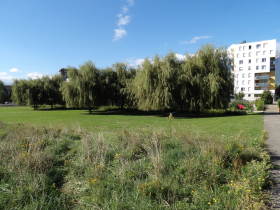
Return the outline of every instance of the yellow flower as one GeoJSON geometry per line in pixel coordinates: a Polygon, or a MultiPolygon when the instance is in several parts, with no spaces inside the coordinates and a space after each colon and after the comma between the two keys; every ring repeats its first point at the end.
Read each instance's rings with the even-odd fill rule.
{"type": "Polygon", "coordinates": [[[259,187],[260,190],[263,188],[259,187]]]}
{"type": "Polygon", "coordinates": [[[212,205],[210,204],[212,203],[208,202],[209,205],[212,205]]]}
{"type": "Polygon", "coordinates": [[[230,191],[227,192],[230,193],[230,191]]]}

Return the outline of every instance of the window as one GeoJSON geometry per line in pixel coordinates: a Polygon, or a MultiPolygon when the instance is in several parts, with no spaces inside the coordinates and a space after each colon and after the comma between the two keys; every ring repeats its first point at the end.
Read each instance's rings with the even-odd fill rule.
{"type": "Polygon", "coordinates": [[[251,50],[251,45],[249,45],[249,50],[251,50]]]}
{"type": "Polygon", "coordinates": [[[256,59],[256,63],[258,63],[259,59],[256,59]]]}
{"type": "Polygon", "coordinates": [[[252,84],[251,83],[251,80],[248,80],[248,85],[252,84]]]}
{"type": "Polygon", "coordinates": [[[249,58],[248,63],[251,63],[251,59],[250,60],[249,58]]]}
{"type": "Polygon", "coordinates": [[[243,60],[239,60],[239,64],[243,64],[243,60]]]}
{"type": "MultiPolygon", "coordinates": [[[[248,94],[248,97],[251,97],[251,94],[248,94]]],[[[250,91],[250,88],[248,88],[248,91],[250,91]]]]}
{"type": "Polygon", "coordinates": [[[239,51],[243,50],[242,49],[241,45],[239,48],[239,51]]]}
{"type": "Polygon", "coordinates": [[[261,47],[261,44],[257,44],[256,47],[258,49],[262,48],[261,47]]]}
{"type": "Polygon", "coordinates": [[[245,74],[242,74],[242,78],[245,78],[245,74]]]}
{"type": "Polygon", "coordinates": [[[239,56],[239,54],[237,54],[237,59],[239,56]]]}
{"type": "Polygon", "coordinates": [[[270,50],[270,55],[274,54],[273,53],[273,50],[270,50]]]}
{"type": "Polygon", "coordinates": [[[266,58],[262,58],[262,62],[266,62],[266,58]]]}
{"type": "Polygon", "coordinates": [[[243,71],[243,67],[239,67],[239,71],[243,71]]]}
{"type": "Polygon", "coordinates": [[[236,77],[237,79],[239,76],[239,74],[237,74],[236,77]]]}
{"type": "Polygon", "coordinates": [[[268,43],[264,43],[263,46],[263,48],[266,48],[267,44],[268,43]]]}
{"type": "Polygon", "coordinates": [[[245,46],[243,46],[243,51],[245,51],[245,46]]]}
{"type": "Polygon", "coordinates": [[[243,57],[246,57],[246,53],[243,53],[243,57]]]}
{"type": "Polygon", "coordinates": [[[245,88],[243,87],[241,87],[241,91],[245,91],[245,88]]]}
{"type": "Polygon", "coordinates": [[[242,85],[245,85],[245,80],[243,80],[242,83],[242,85]]]}
{"type": "Polygon", "coordinates": [[[257,51],[256,54],[256,56],[259,56],[260,55],[260,51],[257,51]]]}
{"type": "Polygon", "coordinates": [[[266,51],[263,51],[263,55],[266,55],[266,51]]]}
{"type": "Polygon", "coordinates": [[[256,66],[256,70],[259,70],[259,66],[256,66]]]}
{"type": "Polygon", "coordinates": [[[236,81],[236,84],[239,85],[239,81],[236,81]]]}
{"type": "Polygon", "coordinates": [[[248,70],[251,70],[251,66],[248,66],[248,70]]]}
{"type": "Polygon", "coordinates": [[[251,78],[251,73],[248,73],[248,78],[251,78]]]}
{"type": "Polygon", "coordinates": [[[266,68],[266,66],[264,65],[262,65],[262,70],[265,70],[266,68]]]}
{"type": "Polygon", "coordinates": [[[249,52],[249,57],[251,57],[251,52],[249,52]]]}

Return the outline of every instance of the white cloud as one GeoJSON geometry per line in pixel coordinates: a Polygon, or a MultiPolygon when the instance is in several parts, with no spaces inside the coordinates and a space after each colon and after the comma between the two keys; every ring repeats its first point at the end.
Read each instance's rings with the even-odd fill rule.
{"type": "Polygon", "coordinates": [[[118,26],[126,25],[130,22],[131,16],[128,15],[124,17],[123,18],[122,14],[119,14],[118,17],[119,17],[118,26]]]}
{"type": "Polygon", "coordinates": [[[280,30],[275,31],[278,32],[280,32],[280,30]]]}
{"type": "Polygon", "coordinates": [[[4,72],[0,72],[0,75],[6,75],[8,73],[4,72]]]}
{"type": "Polygon", "coordinates": [[[121,11],[123,15],[124,14],[126,13],[130,10],[129,9],[127,6],[123,6],[121,11]]]}
{"type": "Polygon", "coordinates": [[[115,41],[121,38],[126,35],[127,35],[127,32],[122,28],[117,29],[113,30],[115,31],[115,33],[113,41],[115,41]]]}
{"type": "Polygon", "coordinates": [[[17,79],[15,77],[9,76],[1,76],[4,74],[0,74],[0,80],[3,81],[5,85],[8,85],[13,83],[13,79],[17,79]]]}
{"type": "Polygon", "coordinates": [[[176,58],[179,60],[185,60],[186,58],[186,56],[181,54],[175,53],[176,58]]]}
{"type": "MultiPolygon", "coordinates": [[[[135,59],[131,58],[133,59],[127,59],[126,62],[131,66],[135,66],[142,65],[142,63],[146,60],[141,58],[142,59],[135,59]]],[[[151,60],[150,58],[149,60],[151,60]]]]}
{"type": "Polygon", "coordinates": [[[127,0],[127,3],[129,7],[133,6],[134,4],[134,0],[127,0]]]}
{"type": "Polygon", "coordinates": [[[192,44],[197,42],[198,40],[203,39],[207,39],[213,37],[211,36],[198,36],[200,37],[195,37],[190,40],[189,42],[187,41],[178,41],[182,44],[186,44],[191,43],[192,44]]]}
{"type": "Polygon", "coordinates": [[[42,78],[44,76],[42,74],[35,71],[35,72],[27,74],[27,76],[31,78],[32,79],[42,78]]]}
{"type": "Polygon", "coordinates": [[[169,44],[165,43],[164,46],[167,46],[169,44]]]}
{"type": "Polygon", "coordinates": [[[13,68],[8,71],[12,72],[20,72],[20,70],[16,68],[13,68]]]}

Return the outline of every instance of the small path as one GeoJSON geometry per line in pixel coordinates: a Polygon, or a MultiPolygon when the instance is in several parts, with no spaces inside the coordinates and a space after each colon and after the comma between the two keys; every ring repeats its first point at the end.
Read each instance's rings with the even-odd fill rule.
{"type": "Polygon", "coordinates": [[[270,189],[272,205],[271,207],[274,209],[280,209],[280,155],[280,115],[278,112],[276,103],[272,105],[268,105],[267,109],[264,113],[264,130],[268,131],[268,138],[266,142],[271,159],[272,162],[275,167],[271,169],[270,176],[270,177],[273,181],[273,185],[270,189]]]}

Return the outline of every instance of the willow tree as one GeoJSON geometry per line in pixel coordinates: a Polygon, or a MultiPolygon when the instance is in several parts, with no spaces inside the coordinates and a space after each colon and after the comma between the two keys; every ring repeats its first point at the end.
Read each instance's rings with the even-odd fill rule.
{"type": "Polygon", "coordinates": [[[5,91],[5,88],[4,84],[0,79],[0,103],[4,103],[5,101],[8,97],[8,96],[5,91]]]}
{"type": "Polygon", "coordinates": [[[122,111],[124,106],[132,107],[134,98],[132,93],[131,90],[131,85],[134,78],[136,74],[136,70],[132,67],[129,67],[129,65],[127,63],[117,62],[113,65],[113,67],[117,75],[116,89],[117,93],[117,98],[116,103],[121,109],[122,111]]]}
{"type": "Polygon", "coordinates": [[[43,76],[42,79],[43,84],[44,88],[44,100],[46,104],[50,104],[52,110],[53,104],[61,104],[63,103],[60,88],[61,85],[64,80],[64,78],[60,75],[54,75],[51,77],[47,76],[43,76]]]}
{"type": "Polygon", "coordinates": [[[203,46],[199,49],[195,55],[187,55],[187,60],[182,66],[182,73],[180,78],[180,82],[186,87],[181,89],[181,94],[184,98],[184,100],[189,107],[193,110],[195,110],[199,113],[203,109],[215,108],[219,108],[226,109],[230,100],[230,95],[232,91],[232,80],[229,66],[230,64],[226,49],[222,47],[217,48],[209,43],[208,45],[203,46]]]}
{"type": "Polygon", "coordinates": [[[177,80],[180,63],[176,57],[175,53],[171,52],[163,58],[161,58],[156,54],[152,61],[147,58],[145,60],[140,68],[137,72],[134,82],[134,87],[133,89],[135,96],[138,108],[145,111],[153,110],[162,111],[163,115],[166,108],[172,108],[177,106],[175,92],[178,91],[177,86],[178,85],[177,80]]]}
{"type": "Polygon", "coordinates": [[[92,108],[99,105],[101,99],[99,81],[99,71],[92,62],[93,61],[88,61],[79,67],[79,70],[73,68],[69,70],[69,81],[65,81],[62,86],[61,90],[62,90],[63,97],[66,102],[66,105],[70,106],[69,105],[81,107],[87,107],[90,113],[92,112],[92,108]]]}

